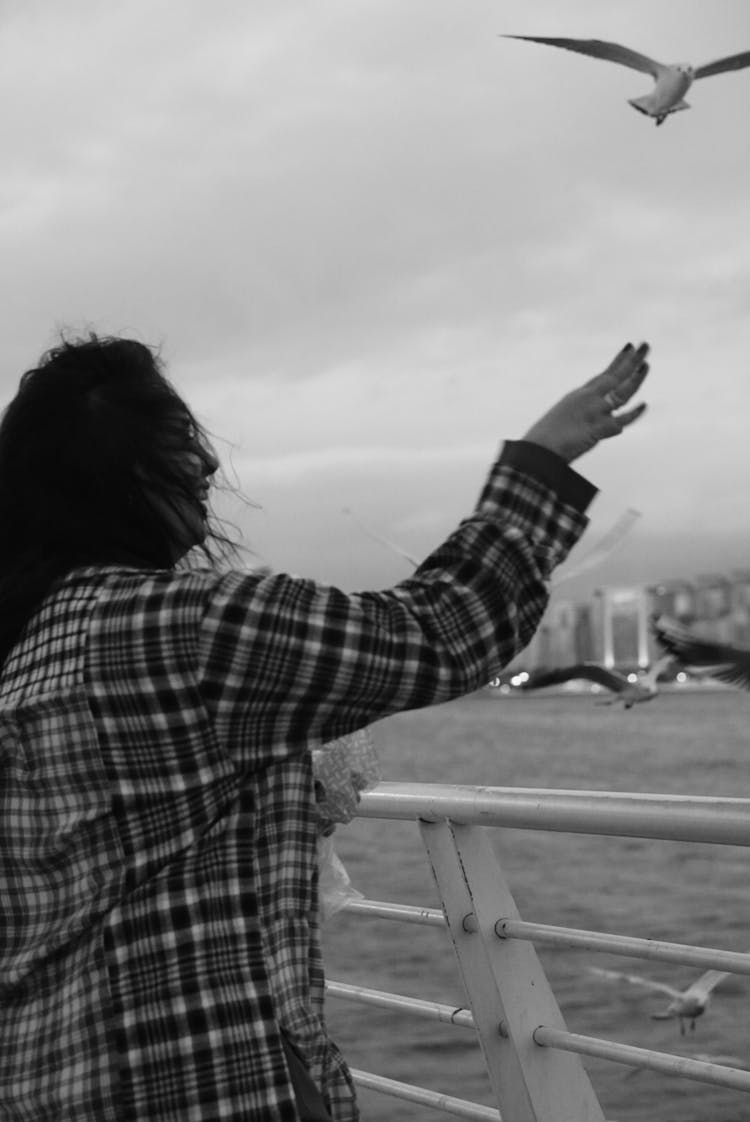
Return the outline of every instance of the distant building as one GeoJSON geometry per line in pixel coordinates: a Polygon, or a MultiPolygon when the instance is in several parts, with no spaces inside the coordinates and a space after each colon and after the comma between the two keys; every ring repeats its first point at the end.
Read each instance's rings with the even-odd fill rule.
{"type": "Polygon", "coordinates": [[[695,578],[693,582],[695,593],[695,619],[701,621],[716,621],[729,614],[730,606],[730,582],[728,577],[722,574],[703,574],[695,578]]]}
{"type": "Polygon", "coordinates": [[[547,654],[545,665],[551,667],[557,667],[570,665],[578,661],[576,649],[576,604],[569,600],[551,601],[544,621],[549,629],[549,636],[547,654]]]}
{"type": "Polygon", "coordinates": [[[589,603],[576,604],[575,636],[576,662],[595,660],[595,652],[593,626],[593,612],[592,607],[589,603]]]}
{"type": "Polygon", "coordinates": [[[750,646],[750,570],[735,570],[730,573],[730,587],[729,591],[730,603],[730,614],[732,622],[731,642],[739,645],[750,646]]]}
{"type": "Polygon", "coordinates": [[[681,622],[688,623],[695,617],[695,593],[692,583],[684,580],[669,580],[647,587],[652,613],[659,615],[663,614],[671,617],[681,622]]]}
{"type": "Polygon", "coordinates": [[[606,587],[596,590],[592,604],[593,640],[595,660],[610,668],[614,667],[625,670],[645,669],[652,660],[648,623],[650,611],[650,599],[646,587],[635,585],[620,587],[606,587]]]}
{"type": "Polygon", "coordinates": [[[569,600],[557,600],[552,599],[531,642],[508,666],[508,671],[549,668],[592,660],[594,656],[590,605],[569,600]]]}
{"type": "Polygon", "coordinates": [[[725,574],[702,574],[690,581],[682,579],[665,580],[653,585],[607,586],[597,589],[589,602],[552,599],[531,642],[508,666],[507,673],[593,661],[626,672],[644,670],[664,653],[650,632],[650,618],[655,615],[667,615],[689,626],[696,634],[722,642],[750,647],[750,568],[725,574]]]}

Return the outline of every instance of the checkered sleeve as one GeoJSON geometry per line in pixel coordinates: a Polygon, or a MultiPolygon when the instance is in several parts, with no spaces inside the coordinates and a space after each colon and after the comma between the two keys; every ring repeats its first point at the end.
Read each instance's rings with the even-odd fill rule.
{"type": "Polygon", "coordinates": [[[201,686],[223,741],[232,747],[262,745],[274,756],[327,742],[392,713],[445,701],[479,688],[529,642],[548,600],[546,580],[581,534],[587,521],[581,509],[592,495],[573,494],[578,476],[558,460],[559,483],[553,487],[547,473],[529,465],[527,450],[506,446],[491,472],[474,512],[422,563],[411,578],[386,591],[347,594],[332,586],[268,571],[220,575],[211,587],[200,629],[201,686]]]}

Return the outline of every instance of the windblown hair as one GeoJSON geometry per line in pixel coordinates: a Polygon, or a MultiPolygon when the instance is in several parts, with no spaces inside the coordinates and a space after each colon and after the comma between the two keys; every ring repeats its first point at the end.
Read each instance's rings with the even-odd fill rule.
{"type": "MultiPolygon", "coordinates": [[[[162,372],[160,360],[150,348],[135,340],[91,334],[88,338],[63,342],[43,355],[38,366],[22,375],[17,393],[4,412],[0,424],[0,660],[1,666],[31,615],[57,580],[78,565],[121,563],[149,568],[174,568],[173,547],[164,513],[151,499],[155,493],[168,505],[191,488],[176,451],[187,447],[210,448],[205,432],[162,372]]],[[[202,551],[209,562],[232,551],[232,542],[211,525],[202,551]]]]}

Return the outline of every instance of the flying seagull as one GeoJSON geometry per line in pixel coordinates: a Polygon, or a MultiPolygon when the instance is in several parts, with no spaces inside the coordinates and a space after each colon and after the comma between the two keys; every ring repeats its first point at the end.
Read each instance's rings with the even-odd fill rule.
{"type": "MultiPolygon", "coordinates": [[[[599,564],[616,549],[640,517],[640,512],[632,508],[627,508],[590,551],[579,561],[561,574],[554,573],[549,583],[553,587],[563,582],[577,577],[589,569],[599,564]]],[[[415,569],[422,563],[412,554],[371,528],[350,507],[344,507],[341,512],[350,517],[368,537],[404,559],[415,569]]]]}
{"type": "Polygon", "coordinates": [[[618,44],[606,41],[528,36],[504,35],[503,37],[546,44],[614,62],[651,75],[656,82],[651,94],[629,100],[629,104],[642,113],[655,119],[656,125],[661,125],[670,113],[691,107],[684,99],[684,95],[695,80],[717,74],[750,66],[750,50],[726,57],[698,67],[687,64],[663,64],[645,55],[618,44]]]}
{"type": "Polygon", "coordinates": [[[528,676],[517,688],[523,690],[534,690],[578,679],[587,680],[599,684],[612,692],[613,698],[597,702],[597,704],[610,704],[622,702],[625,709],[629,709],[635,704],[652,700],[658,692],[657,682],[662,673],[675,661],[673,655],[667,654],[653,663],[647,673],[634,682],[615,670],[609,669],[595,662],[583,662],[567,666],[544,670],[531,671],[528,676]]]}
{"type": "Polygon", "coordinates": [[[731,646],[695,636],[688,628],[666,616],[662,615],[654,618],[651,623],[652,631],[659,644],[671,655],[688,668],[735,686],[750,690],[750,649],[731,646]]]}
{"type": "Polygon", "coordinates": [[[651,1019],[658,1020],[679,1019],[681,1036],[685,1034],[685,1022],[690,1023],[690,1029],[694,1031],[696,1019],[704,1013],[713,990],[728,976],[729,972],[709,969],[684,991],[680,991],[666,984],[637,975],[594,967],[588,967],[590,972],[612,981],[619,980],[667,994],[672,999],[664,1010],[651,1014],[651,1019]]]}

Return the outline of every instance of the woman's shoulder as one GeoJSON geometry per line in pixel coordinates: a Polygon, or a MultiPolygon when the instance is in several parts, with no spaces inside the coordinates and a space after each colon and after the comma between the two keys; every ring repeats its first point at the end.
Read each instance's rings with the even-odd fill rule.
{"type": "Polygon", "coordinates": [[[58,594],[74,598],[78,596],[94,597],[102,608],[110,607],[134,610],[167,610],[170,605],[183,610],[192,604],[198,609],[204,609],[213,600],[249,596],[257,585],[272,575],[268,569],[260,568],[251,570],[203,568],[169,569],[151,569],[135,566],[106,564],[81,567],[71,570],[58,587],[58,594]]]}
{"type": "Polygon", "coordinates": [[[300,615],[312,612],[322,593],[324,602],[338,592],[307,578],[276,572],[264,566],[250,569],[199,568],[183,569],[149,569],[123,565],[101,565],[77,568],[69,573],[56,595],[67,601],[82,600],[81,609],[92,614],[92,623],[103,629],[120,627],[138,632],[163,628],[192,631],[197,627],[208,632],[244,626],[250,618],[263,616],[268,623],[268,613],[300,615]]]}
{"type": "Polygon", "coordinates": [[[155,593],[163,593],[208,589],[227,583],[231,585],[260,575],[265,570],[231,570],[201,567],[179,569],[151,568],[135,565],[106,563],[79,566],[72,569],[59,581],[58,588],[71,590],[96,587],[113,591],[155,593]]]}

